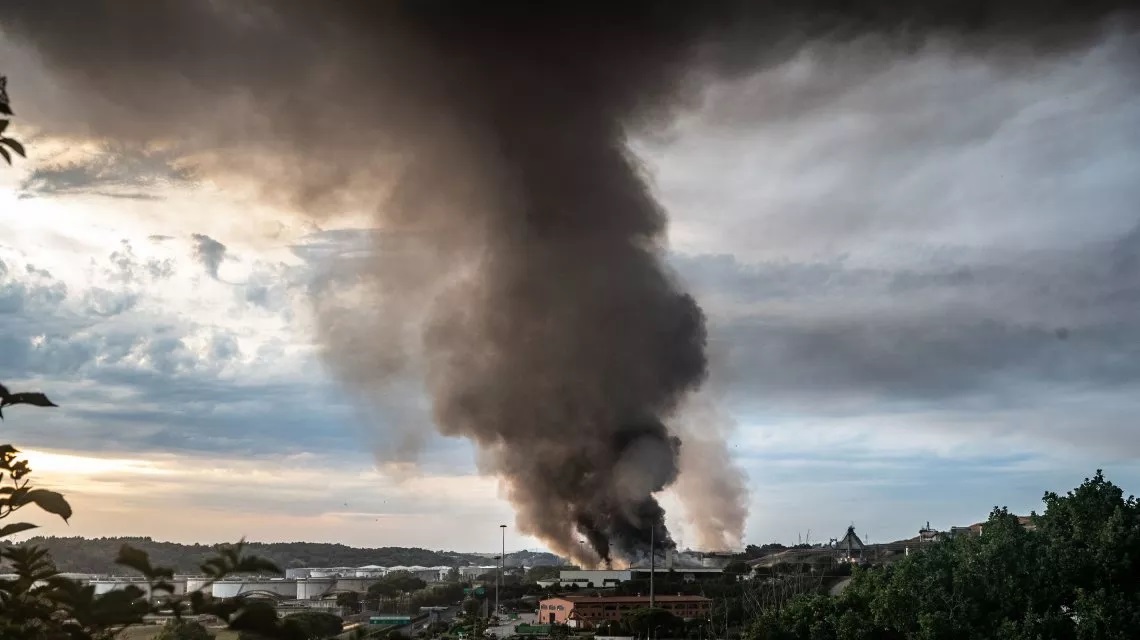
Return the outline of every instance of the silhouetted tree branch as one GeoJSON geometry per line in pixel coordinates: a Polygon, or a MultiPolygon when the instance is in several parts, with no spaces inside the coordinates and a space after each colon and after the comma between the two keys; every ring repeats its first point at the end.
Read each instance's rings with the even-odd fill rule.
{"type": "MultiPolygon", "coordinates": [[[[26,157],[25,150],[22,143],[13,138],[4,136],[11,121],[5,118],[0,120],[0,155],[10,166],[12,163],[11,153],[13,152],[22,157],[26,157]]],[[[0,116],[14,116],[7,93],[7,78],[0,75],[0,116]]]]}

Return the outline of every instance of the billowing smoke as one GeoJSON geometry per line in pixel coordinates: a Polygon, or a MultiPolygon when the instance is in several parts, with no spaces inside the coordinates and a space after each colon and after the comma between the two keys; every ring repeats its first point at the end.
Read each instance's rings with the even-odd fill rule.
{"type": "MultiPolygon", "coordinates": [[[[114,138],[121,143],[173,143],[208,176],[257,184],[262,195],[317,216],[367,210],[385,239],[401,244],[395,254],[378,245],[342,279],[340,292],[321,292],[322,343],[333,370],[370,396],[409,372],[421,373],[432,398],[435,423],[441,432],[475,441],[483,468],[500,476],[517,511],[519,528],[584,561],[642,555],[653,531],[662,545],[672,545],[655,494],[675,481],[685,446],[670,427],[685,399],[706,378],[705,319],[661,261],[667,222],[626,142],[629,135],[665,125],[672,113],[698,99],[700,84],[711,73],[741,73],[794,50],[807,39],[880,32],[905,47],[938,30],[976,51],[1000,48],[1040,54],[1085,34],[1121,2],[1040,0],[892,2],[878,0],[627,2],[492,0],[147,0],[7,0],[1,28],[39,52],[69,99],[56,109],[55,134],[114,138]],[[578,546],[579,533],[589,541],[592,552],[578,546]]],[[[739,510],[745,490],[718,437],[689,429],[710,463],[685,469],[703,479],[688,486],[732,494],[708,501],[700,516],[743,527],[741,513],[717,514],[715,504],[739,510]]]]}

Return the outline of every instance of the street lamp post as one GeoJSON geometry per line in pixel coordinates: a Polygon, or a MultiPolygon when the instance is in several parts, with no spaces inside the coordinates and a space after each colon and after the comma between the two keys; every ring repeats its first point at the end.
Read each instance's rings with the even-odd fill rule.
{"type": "Polygon", "coordinates": [[[654,589],[655,569],[655,526],[651,526],[651,533],[650,548],[651,554],[650,573],[649,608],[655,608],[655,593],[654,589]]]}
{"type": "Polygon", "coordinates": [[[503,582],[505,569],[505,536],[506,524],[500,525],[502,541],[500,560],[500,570],[498,573],[496,585],[495,608],[493,615],[498,615],[500,606],[500,586],[503,582]]]}

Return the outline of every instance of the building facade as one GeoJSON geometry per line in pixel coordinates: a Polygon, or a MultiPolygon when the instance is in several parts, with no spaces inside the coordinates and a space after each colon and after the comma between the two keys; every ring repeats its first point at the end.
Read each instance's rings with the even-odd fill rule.
{"type": "MultiPolygon", "coordinates": [[[[539,622],[543,624],[566,624],[572,627],[591,628],[603,622],[618,621],[633,611],[650,607],[650,598],[646,596],[561,596],[542,600],[539,605],[539,622]]],[[[654,597],[654,605],[684,620],[707,619],[711,609],[712,601],[702,596],[672,595],[663,595],[654,597]]]]}

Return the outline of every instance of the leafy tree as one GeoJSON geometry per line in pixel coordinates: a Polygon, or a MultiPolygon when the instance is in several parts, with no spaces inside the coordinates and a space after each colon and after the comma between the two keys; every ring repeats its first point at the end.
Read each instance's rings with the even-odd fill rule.
{"type": "Polygon", "coordinates": [[[306,612],[289,615],[285,619],[285,626],[293,626],[299,631],[299,635],[306,640],[321,640],[339,635],[343,630],[344,621],[339,617],[332,614],[320,612],[306,612]]]}
{"type": "Polygon", "coordinates": [[[745,562],[737,560],[730,563],[723,569],[724,573],[737,576],[747,575],[752,573],[752,567],[745,562]]]}
{"type": "Polygon", "coordinates": [[[337,606],[351,613],[360,613],[362,609],[362,601],[360,593],[352,591],[337,593],[336,598],[337,606]]]}
{"type": "Polygon", "coordinates": [[[932,544],[888,567],[854,570],[852,581],[838,598],[802,597],[780,610],[768,610],[748,629],[745,640],[824,639],[846,640],[879,639],[1005,639],[1109,640],[1133,638],[1140,623],[1140,504],[1098,473],[1065,496],[1045,493],[1045,513],[1023,519],[995,507],[978,537],[963,536],[932,544]]]}
{"type": "Polygon", "coordinates": [[[541,580],[552,579],[557,579],[560,575],[560,571],[569,567],[551,566],[536,566],[529,569],[526,574],[525,578],[526,582],[535,583],[541,580]]]}
{"type": "MultiPolygon", "coordinates": [[[[272,640],[305,640],[295,625],[281,624],[272,605],[240,598],[212,601],[201,590],[185,596],[174,596],[173,569],[153,565],[147,554],[126,544],[120,547],[115,563],[144,577],[146,589],[133,585],[96,596],[94,587],[67,578],[60,573],[46,550],[30,545],[0,547],[0,560],[8,564],[12,578],[0,580],[0,637],[4,640],[108,640],[131,626],[142,624],[147,615],[173,616],[176,624],[183,622],[187,614],[213,616],[225,622],[230,629],[254,633],[272,640]]],[[[31,486],[29,462],[19,459],[16,447],[0,444],[0,538],[36,528],[29,522],[4,522],[15,513],[31,505],[67,521],[73,512],[63,495],[31,486]]],[[[207,585],[233,574],[277,572],[276,566],[266,560],[245,554],[242,543],[222,546],[198,568],[208,578],[207,585]]],[[[45,403],[23,402],[31,395],[11,394],[0,384],[0,407],[21,404],[55,406],[42,397],[45,403]]]]}
{"type": "Polygon", "coordinates": [[[636,635],[648,638],[657,635],[663,637],[671,637],[684,628],[681,619],[670,612],[660,608],[644,608],[635,610],[624,616],[624,622],[628,629],[636,635]]]}
{"type": "Polygon", "coordinates": [[[414,592],[410,599],[410,606],[414,609],[433,606],[450,606],[456,602],[461,601],[464,595],[464,585],[459,583],[444,583],[426,587],[414,592]]]}
{"type": "Polygon", "coordinates": [[[153,640],[211,640],[215,637],[208,631],[204,625],[196,621],[191,621],[175,619],[168,622],[159,633],[154,636],[153,640]]]}
{"type": "MultiPolygon", "coordinates": [[[[13,152],[22,157],[26,157],[23,145],[15,139],[4,135],[10,123],[10,119],[0,119],[0,156],[10,165],[12,162],[11,153],[13,152]]],[[[6,77],[0,75],[0,116],[10,116],[14,115],[11,107],[6,89],[7,81],[6,77]]]]}
{"type": "Polygon", "coordinates": [[[404,594],[408,594],[425,588],[428,584],[424,581],[405,571],[398,571],[387,574],[377,582],[369,587],[369,593],[389,598],[404,594]]]}

